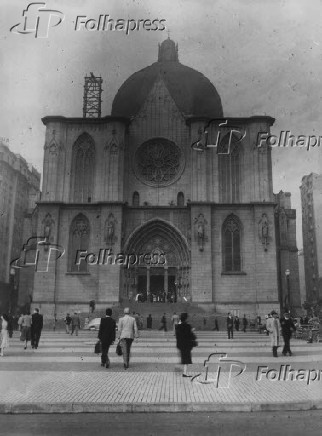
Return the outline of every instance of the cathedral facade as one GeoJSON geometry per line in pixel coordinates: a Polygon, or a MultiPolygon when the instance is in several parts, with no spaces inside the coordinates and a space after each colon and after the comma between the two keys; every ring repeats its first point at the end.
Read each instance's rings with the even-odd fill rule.
{"type": "MultiPolygon", "coordinates": [[[[279,251],[277,246],[276,207],[272,183],[271,148],[265,143],[257,144],[259,132],[269,132],[274,119],[268,116],[255,116],[248,118],[225,118],[218,93],[210,81],[200,73],[179,63],[178,48],[172,40],[168,39],[159,46],[158,61],[127,78],[114,98],[111,115],[100,118],[66,118],[62,116],[49,116],[42,119],[46,127],[42,196],[38,206],[38,222],[37,235],[44,235],[48,243],[63,247],[63,255],[48,262],[48,245],[39,257],[38,270],[34,276],[33,304],[47,314],[62,313],[73,309],[88,310],[89,301],[95,301],[96,307],[103,307],[138,298],[142,301],[181,301],[200,305],[220,312],[235,311],[251,315],[264,314],[281,304],[281,291],[278,277],[279,265],[279,251]],[[41,268],[47,261],[47,268],[41,268]]],[[[300,291],[292,288],[294,295],[300,291]]]]}

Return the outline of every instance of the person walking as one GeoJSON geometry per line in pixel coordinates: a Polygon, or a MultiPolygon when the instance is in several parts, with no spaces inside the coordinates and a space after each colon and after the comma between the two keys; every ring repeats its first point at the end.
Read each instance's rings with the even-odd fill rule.
{"type": "Polygon", "coordinates": [[[162,330],[163,330],[165,334],[167,331],[167,324],[166,313],[164,313],[161,319],[161,327],[160,325],[159,331],[162,330]]]}
{"type": "Polygon", "coordinates": [[[129,308],[124,308],[124,317],[119,319],[118,330],[119,339],[122,350],[124,365],[124,369],[129,369],[130,353],[131,348],[134,338],[138,339],[139,335],[138,334],[138,328],[135,319],[129,315],[130,311],[129,308]]]}
{"type": "Polygon", "coordinates": [[[114,343],[116,335],[116,323],[112,316],[112,309],[108,308],[106,310],[106,314],[105,318],[101,318],[100,326],[99,328],[98,339],[100,340],[102,348],[101,361],[101,366],[106,366],[106,368],[109,368],[110,362],[108,355],[109,347],[114,343]]]}
{"type": "Polygon", "coordinates": [[[191,325],[187,323],[188,315],[187,313],[181,313],[180,318],[180,323],[176,327],[176,345],[180,352],[181,358],[181,363],[183,366],[183,370],[182,377],[193,377],[187,373],[187,366],[192,363],[191,352],[194,345],[194,342],[196,339],[191,327],[191,325]]]}
{"type": "Polygon", "coordinates": [[[278,357],[277,353],[277,349],[279,345],[280,333],[281,325],[280,327],[280,322],[278,318],[277,312],[273,311],[271,312],[272,318],[268,318],[267,323],[267,329],[269,333],[271,340],[271,344],[273,353],[273,357],[278,357]]]}
{"type": "Polygon", "coordinates": [[[66,334],[69,334],[70,333],[70,329],[72,321],[72,319],[69,313],[67,313],[65,320],[64,319],[66,330],[66,334]]]}
{"type": "Polygon", "coordinates": [[[147,318],[147,329],[152,329],[152,320],[153,322],[151,314],[149,314],[147,318]]]}
{"type": "Polygon", "coordinates": [[[26,351],[28,343],[30,340],[31,342],[31,330],[32,318],[29,311],[25,311],[27,312],[20,317],[21,323],[21,332],[20,341],[24,342],[24,348],[26,351]]]}
{"type": "Polygon", "coordinates": [[[39,309],[35,308],[32,316],[31,333],[31,344],[33,349],[37,349],[38,347],[42,329],[43,329],[43,316],[39,313],[39,309]]]}
{"type": "Polygon", "coordinates": [[[77,335],[78,337],[78,332],[80,328],[80,319],[78,313],[75,311],[73,316],[71,317],[72,319],[72,329],[71,334],[72,336],[75,330],[76,337],[77,335]]]}
{"type": "Polygon", "coordinates": [[[239,331],[240,321],[239,317],[237,316],[235,316],[234,322],[235,330],[238,331],[239,331]]]}
{"type": "Polygon", "coordinates": [[[4,355],[4,349],[8,347],[9,347],[9,336],[8,332],[9,318],[6,314],[2,314],[1,318],[2,324],[2,326],[0,336],[0,356],[3,357],[4,355]]]}
{"type": "Polygon", "coordinates": [[[296,328],[291,318],[290,319],[290,314],[286,312],[280,322],[282,335],[283,337],[284,343],[284,347],[282,353],[285,357],[288,352],[291,357],[292,353],[290,349],[290,340],[292,336],[292,332],[296,332],[296,328]]]}
{"type": "Polygon", "coordinates": [[[9,338],[12,338],[13,334],[14,326],[14,319],[10,312],[8,315],[8,325],[7,329],[8,329],[9,338]]]}
{"type": "Polygon", "coordinates": [[[243,332],[246,332],[246,330],[248,323],[245,313],[242,321],[243,323],[243,332]]]}
{"type": "Polygon", "coordinates": [[[231,313],[228,313],[227,320],[227,325],[228,339],[233,339],[233,333],[234,321],[232,316],[231,313]]]}
{"type": "Polygon", "coordinates": [[[180,319],[178,313],[177,315],[175,311],[172,317],[173,332],[175,336],[176,327],[178,324],[180,319]]]}
{"type": "Polygon", "coordinates": [[[219,327],[218,320],[219,319],[215,318],[215,326],[213,330],[219,331],[219,327]]]}

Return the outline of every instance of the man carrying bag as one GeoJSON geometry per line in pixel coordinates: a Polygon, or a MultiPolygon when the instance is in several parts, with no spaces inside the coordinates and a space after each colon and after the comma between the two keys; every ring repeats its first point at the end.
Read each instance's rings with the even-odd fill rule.
{"type": "Polygon", "coordinates": [[[106,366],[108,369],[110,365],[110,359],[109,361],[108,353],[110,345],[114,343],[116,335],[116,324],[115,320],[111,317],[112,315],[112,311],[109,307],[106,311],[106,317],[101,319],[100,327],[99,329],[98,338],[101,342],[102,349],[101,360],[101,366],[106,366]]]}

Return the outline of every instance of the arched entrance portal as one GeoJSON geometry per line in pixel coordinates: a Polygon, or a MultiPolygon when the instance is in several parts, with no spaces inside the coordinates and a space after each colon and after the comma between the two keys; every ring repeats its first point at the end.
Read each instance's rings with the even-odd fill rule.
{"type": "Polygon", "coordinates": [[[136,265],[123,269],[123,293],[124,297],[134,300],[154,302],[167,302],[190,301],[190,255],[186,240],[175,227],[168,223],[158,219],[148,222],[135,231],[129,238],[125,246],[125,252],[129,254],[133,253],[140,257],[140,261],[136,265]]]}

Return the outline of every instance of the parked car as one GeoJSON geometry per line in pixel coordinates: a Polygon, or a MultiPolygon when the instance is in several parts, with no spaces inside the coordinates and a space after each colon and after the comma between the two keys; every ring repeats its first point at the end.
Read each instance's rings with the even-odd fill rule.
{"type": "MultiPolygon", "coordinates": [[[[99,330],[101,319],[102,318],[95,318],[91,320],[84,328],[85,329],[93,331],[95,330],[99,330]]],[[[116,330],[118,329],[118,325],[116,323],[116,330]]]]}

